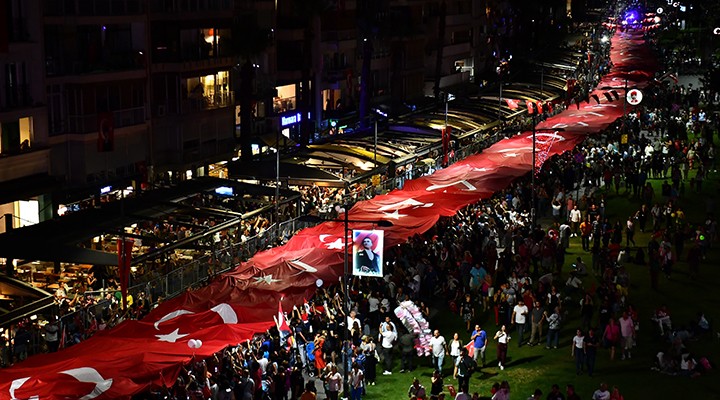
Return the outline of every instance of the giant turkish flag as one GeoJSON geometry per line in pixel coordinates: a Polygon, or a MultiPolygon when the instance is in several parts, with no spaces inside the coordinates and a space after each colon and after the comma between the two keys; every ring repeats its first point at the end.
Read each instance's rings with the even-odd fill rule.
{"type": "MultiPolygon", "coordinates": [[[[153,386],[172,386],[182,366],[195,356],[206,357],[230,345],[239,343],[274,326],[273,318],[282,297],[286,311],[315,293],[317,279],[336,283],[343,273],[344,227],[342,223],[327,222],[297,233],[286,245],[261,252],[204,288],[187,292],[162,304],[141,321],[127,321],[106,332],[100,332],[84,342],[55,353],[35,356],[0,373],[0,399],[109,399],[128,398],[153,386]],[[201,348],[191,348],[188,344],[191,339],[203,341],[201,348]]],[[[385,230],[386,247],[402,243],[410,236],[425,232],[435,224],[440,216],[451,216],[463,207],[488,197],[532,169],[532,132],[524,132],[516,136],[500,141],[482,152],[428,176],[406,182],[404,188],[355,204],[349,212],[349,220],[370,220],[385,219],[393,222],[393,226],[385,230]]],[[[579,110],[571,109],[548,119],[537,126],[536,147],[542,159],[570,150],[588,135],[602,130],[622,115],[625,94],[623,90],[620,101],[596,104],[583,103],[579,110]]],[[[618,32],[612,39],[611,59],[615,67],[598,85],[623,87],[643,86],[654,73],[656,64],[640,33],[618,32]]],[[[372,224],[350,223],[350,229],[370,229],[372,224]]]]}

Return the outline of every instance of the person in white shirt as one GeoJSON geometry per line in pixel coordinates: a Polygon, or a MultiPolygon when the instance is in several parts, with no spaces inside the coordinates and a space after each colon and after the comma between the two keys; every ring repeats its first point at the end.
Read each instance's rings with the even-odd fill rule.
{"type": "Polygon", "coordinates": [[[347,318],[347,328],[348,330],[352,330],[355,325],[355,322],[357,322],[359,326],[363,326],[362,325],[361,321],[357,318],[357,315],[355,311],[353,310],[354,311],[350,311],[350,313],[348,317],[347,318]]]}
{"type": "MultiPolygon", "coordinates": [[[[379,331],[381,332],[386,329],[387,325],[391,325],[393,329],[392,330],[396,332],[397,332],[397,328],[396,326],[389,315],[386,315],[384,321],[380,323],[379,331]]],[[[381,314],[383,309],[381,306],[381,314]]]]}
{"type": "Polygon", "coordinates": [[[522,345],[524,333],[527,320],[526,316],[528,315],[529,311],[528,307],[524,303],[523,299],[519,297],[518,303],[514,306],[511,319],[511,323],[516,325],[516,328],[518,336],[518,347],[521,347],[522,345]]]}
{"type": "Polygon", "coordinates": [[[339,393],[342,388],[342,382],[343,378],[341,374],[337,371],[337,366],[333,364],[331,367],[330,371],[325,377],[328,387],[327,396],[328,400],[338,400],[339,393]]]}
{"type": "Polygon", "coordinates": [[[394,344],[398,337],[397,333],[394,329],[394,324],[386,324],[381,327],[380,337],[381,343],[381,349],[384,366],[384,375],[391,375],[392,373],[393,357],[392,353],[394,344]]]}
{"type": "Polygon", "coordinates": [[[582,220],[582,213],[578,208],[577,206],[574,206],[569,215],[570,217],[571,226],[572,230],[571,237],[577,237],[578,235],[578,229],[580,224],[582,220]]]}
{"type": "Polygon", "coordinates": [[[363,371],[359,368],[359,364],[357,362],[353,362],[351,371],[349,375],[351,390],[351,399],[356,400],[354,399],[360,400],[362,395],[364,384],[364,375],[363,371]]]}
{"type": "Polygon", "coordinates": [[[611,395],[609,391],[608,390],[607,384],[603,383],[601,383],[599,389],[598,389],[594,392],[592,396],[592,400],[609,400],[611,395]]]}
{"type": "Polygon", "coordinates": [[[429,342],[432,352],[432,358],[434,369],[442,374],[442,367],[445,355],[448,354],[447,344],[445,338],[439,334],[439,330],[435,330],[432,337],[429,342]]]}
{"type": "Polygon", "coordinates": [[[454,400],[471,400],[471,398],[468,394],[461,390],[455,395],[454,400]]]}
{"type": "Polygon", "coordinates": [[[496,332],[494,339],[498,341],[497,354],[498,366],[500,370],[504,370],[504,366],[506,362],[508,344],[511,338],[506,331],[506,326],[502,325],[499,331],[496,332]]]}
{"type": "Polygon", "coordinates": [[[453,365],[455,365],[458,357],[460,356],[461,352],[461,348],[463,347],[462,343],[459,339],[459,335],[456,331],[456,333],[454,333],[453,338],[450,343],[450,355],[452,359],[453,363],[453,365]]]}
{"type": "Polygon", "coordinates": [[[571,357],[574,357],[576,362],[576,375],[582,375],[583,371],[583,367],[585,360],[585,355],[586,351],[585,340],[582,330],[578,329],[575,335],[572,340],[571,351],[571,357]]]}

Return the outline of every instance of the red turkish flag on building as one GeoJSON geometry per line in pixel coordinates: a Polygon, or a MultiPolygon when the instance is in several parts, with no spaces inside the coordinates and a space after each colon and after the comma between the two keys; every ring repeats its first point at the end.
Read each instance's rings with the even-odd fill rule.
{"type": "Polygon", "coordinates": [[[446,127],[442,129],[442,138],[443,160],[443,166],[447,166],[449,160],[448,156],[450,143],[451,139],[451,133],[452,129],[450,126],[446,126],[446,127]]]}
{"type": "Polygon", "coordinates": [[[536,113],[535,107],[536,107],[535,103],[533,101],[529,100],[527,100],[526,103],[528,114],[532,115],[536,113]]]}
{"type": "Polygon", "coordinates": [[[114,116],[112,112],[100,112],[98,115],[98,131],[97,148],[98,152],[114,151],[114,116]]]}
{"type": "Polygon", "coordinates": [[[519,108],[519,101],[515,99],[511,99],[507,98],[505,100],[508,106],[511,110],[515,110],[519,108]]]}

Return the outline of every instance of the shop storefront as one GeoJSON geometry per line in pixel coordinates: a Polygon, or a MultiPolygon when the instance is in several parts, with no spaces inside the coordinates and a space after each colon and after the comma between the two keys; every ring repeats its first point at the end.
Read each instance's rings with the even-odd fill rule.
{"type": "Polygon", "coordinates": [[[295,142],[301,142],[301,123],[305,117],[300,111],[294,110],[296,111],[287,112],[278,116],[279,120],[279,125],[282,136],[295,142]]]}

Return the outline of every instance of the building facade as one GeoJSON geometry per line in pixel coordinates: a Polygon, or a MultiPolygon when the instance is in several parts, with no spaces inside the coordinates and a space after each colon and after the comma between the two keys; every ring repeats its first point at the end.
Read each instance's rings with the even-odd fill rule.
{"type": "Polygon", "coordinates": [[[343,128],[366,127],[374,117],[372,110],[381,107],[392,116],[409,112],[417,101],[448,87],[477,81],[486,71],[494,68],[502,36],[507,34],[504,3],[491,0],[126,0],[1,0],[0,69],[4,75],[0,83],[0,183],[11,189],[25,185],[25,191],[12,190],[0,200],[0,213],[16,216],[14,226],[51,218],[82,200],[91,203],[118,190],[124,194],[156,184],[217,173],[224,161],[240,156],[250,161],[256,154],[286,145],[307,144],[341,133],[343,128]]]}

